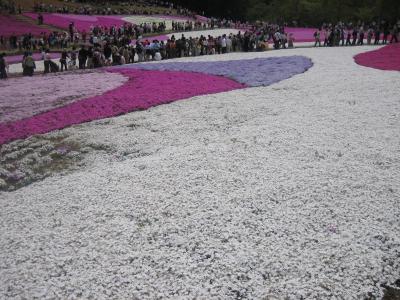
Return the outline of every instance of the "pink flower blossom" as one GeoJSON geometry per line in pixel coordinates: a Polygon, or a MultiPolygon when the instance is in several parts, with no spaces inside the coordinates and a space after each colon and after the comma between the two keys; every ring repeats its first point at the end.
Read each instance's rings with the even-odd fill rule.
{"type": "Polygon", "coordinates": [[[364,53],[359,54],[354,57],[355,62],[360,65],[377,69],[383,70],[387,70],[400,71],[400,42],[395,44],[391,44],[377,50],[371,51],[364,53]]]}
{"type": "Polygon", "coordinates": [[[0,36],[8,37],[15,34],[16,36],[30,33],[35,36],[39,36],[43,33],[49,33],[49,31],[48,30],[32,24],[30,23],[26,23],[22,21],[16,19],[15,16],[7,15],[0,15],[0,36]]]}
{"type": "Polygon", "coordinates": [[[314,40],[314,32],[318,29],[314,28],[305,28],[289,27],[285,27],[285,32],[288,33],[292,33],[294,38],[296,42],[313,42],[314,40]]]}
{"type": "MultiPolygon", "coordinates": [[[[78,31],[84,31],[89,32],[92,26],[100,26],[107,27],[116,26],[118,27],[128,22],[122,20],[122,16],[89,16],[83,15],[61,14],[43,13],[44,23],[65,29],[68,29],[70,23],[73,22],[75,27],[78,31]]],[[[24,15],[33,19],[37,19],[38,13],[24,13],[24,15]]]]}

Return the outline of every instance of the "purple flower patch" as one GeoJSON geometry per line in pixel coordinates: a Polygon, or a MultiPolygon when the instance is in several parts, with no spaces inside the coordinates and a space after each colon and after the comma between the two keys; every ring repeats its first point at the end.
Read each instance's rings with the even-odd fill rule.
{"type": "Polygon", "coordinates": [[[124,65],[123,68],[131,68],[147,70],[196,72],[206,74],[222,76],[230,78],[238,82],[252,87],[263,86],[267,86],[272,84],[289,78],[295,75],[303,73],[309,69],[313,64],[310,58],[302,56],[290,56],[286,57],[258,58],[246,60],[236,60],[208,62],[173,62],[145,64],[124,65]]]}
{"type": "Polygon", "coordinates": [[[70,151],[69,147],[63,146],[62,146],[58,148],[57,147],[56,152],[57,154],[63,156],[61,155],[65,155],[70,151]]]}

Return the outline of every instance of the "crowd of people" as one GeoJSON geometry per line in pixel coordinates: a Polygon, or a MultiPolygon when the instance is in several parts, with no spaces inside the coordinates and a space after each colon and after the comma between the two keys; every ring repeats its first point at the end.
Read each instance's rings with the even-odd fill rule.
{"type": "MultiPolygon", "coordinates": [[[[149,0],[121,1],[117,3],[113,3],[108,1],[82,1],[64,0],[64,5],[56,5],[51,3],[39,2],[35,2],[33,6],[28,9],[37,12],[62,13],[69,14],[67,13],[90,15],[102,15],[143,14],[147,15],[154,14],[163,14],[167,15],[176,14],[187,16],[195,16],[194,12],[173,3],[167,1],[149,0]]],[[[0,10],[12,14],[22,13],[23,9],[21,5],[16,5],[15,0],[0,0],[0,10]]]]}
{"type": "MultiPolygon", "coordinates": [[[[176,39],[174,35],[166,41],[153,40],[149,38],[138,38],[133,44],[131,39],[144,33],[143,28],[139,31],[131,24],[127,24],[119,28],[113,27],[109,28],[93,27],[89,35],[77,33],[71,25],[69,31],[59,35],[55,34],[45,35],[38,40],[28,34],[23,40],[22,45],[30,50],[25,53],[22,63],[25,76],[32,76],[36,67],[31,54],[32,50],[42,49],[42,57],[45,67],[45,73],[76,69],[97,68],[105,66],[116,65],[154,60],[170,59],[180,57],[219,54],[235,52],[262,51],[268,49],[271,42],[274,49],[294,47],[294,39],[292,33],[286,33],[283,26],[264,22],[257,22],[250,27],[246,24],[247,29],[236,34],[216,36],[209,35],[192,38],[187,38],[184,34],[176,39]],[[55,46],[63,49],[59,62],[55,62],[50,58],[50,49],[55,46]],[[82,45],[77,49],[78,44],[82,45]]],[[[325,25],[314,33],[315,46],[321,45],[321,34],[324,38],[324,45],[328,46],[343,45],[362,45],[365,36],[368,44],[372,44],[372,37],[375,37],[374,43],[379,44],[381,34],[383,34],[383,43],[387,43],[389,34],[391,33],[391,42],[397,42],[398,26],[393,26],[390,32],[384,22],[378,26],[372,23],[365,32],[363,23],[357,26],[345,25],[341,23],[334,25],[325,25]]],[[[11,42],[15,47],[15,37],[11,42]]],[[[7,74],[3,69],[2,74],[7,74]]],[[[228,22],[228,26],[233,25],[228,22]]]]}
{"type": "MultiPolygon", "coordinates": [[[[36,66],[31,53],[40,50],[44,61],[45,73],[77,69],[92,68],[153,60],[169,59],[179,57],[219,54],[240,51],[259,51],[266,50],[271,42],[274,49],[293,48],[295,40],[293,34],[285,32],[285,26],[267,22],[246,23],[223,19],[205,18],[201,20],[172,21],[172,30],[176,32],[221,28],[236,28],[239,32],[235,34],[216,36],[202,36],[195,38],[182,36],[177,38],[173,36],[165,41],[144,37],[148,35],[164,33],[166,29],[166,22],[143,23],[139,25],[125,23],[120,26],[92,26],[88,32],[76,30],[74,23],[70,23],[67,30],[48,33],[42,33],[39,37],[28,34],[18,37],[14,35],[7,38],[0,36],[0,49],[17,49],[25,52],[22,62],[24,75],[31,76],[34,72],[36,66]],[[63,52],[59,61],[53,61],[50,54],[51,49],[63,52]]],[[[385,22],[366,24],[360,22],[354,25],[340,22],[336,24],[325,24],[314,32],[315,46],[363,45],[366,38],[367,44],[375,44],[393,42],[398,42],[398,37],[400,24],[389,25],[385,22]]],[[[161,2],[157,0],[141,0],[142,5],[156,5],[168,8],[174,7],[168,2],[161,2]]],[[[40,12],[54,9],[43,4],[37,4],[34,9],[40,12]]],[[[79,6],[81,10],[72,12],[88,14],[105,12],[86,10],[85,6],[79,6]]],[[[1,60],[5,62],[0,64],[2,78],[6,77],[6,65],[3,53],[1,60]]],[[[71,12],[66,6],[57,12],[67,13],[71,12]]],[[[39,13],[38,22],[43,23],[43,15],[39,13]]],[[[102,6],[110,4],[103,1],[102,6]]],[[[181,13],[192,13],[186,10],[181,13]]],[[[132,3],[126,2],[127,7],[132,3]]]]}
{"type": "Polygon", "coordinates": [[[205,29],[207,28],[207,24],[205,23],[203,23],[197,20],[196,21],[192,21],[186,20],[188,21],[172,21],[172,30],[175,31],[189,31],[205,29]]]}
{"type": "Polygon", "coordinates": [[[75,43],[94,43],[98,40],[111,39],[116,41],[119,43],[124,43],[128,40],[136,39],[147,34],[159,34],[165,32],[166,28],[165,22],[143,23],[139,25],[135,25],[130,23],[126,23],[122,26],[119,27],[115,26],[106,27],[102,26],[92,26],[89,32],[84,31],[80,32],[76,29],[73,21],[69,26],[68,30],[64,31],[54,31],[48,34],[43,32],[40,36],[34,36],[30,33],[20,36],[12,35],[7,38],[0,36],[0,49],[21,50],[35,51],[41,48],[60,49],[66,48],[75,43]]]}
{"type": "MultiPolygon", "coordinates": [[[[269,46],[267,36],[254,31],[247,31],[243,32],[239,31],[237,34],[233,34],[217,36],[207,35],[209,36],[191,37],[187,38],[184,34],[177,38],[173,35],[166,41],[162,41],[147,39],[140,39],[133,43],[129,40],[121,43],[109,39],[93,41],[88,46],[83,44],[77,49],[74,45],[70,51],[65,50],[61,52],[61,57],[58,62],[53,60],[51,57],[49,49],[42,51],[42,58],[44,61],[44,73],[56,72],[68,70],[97,68],[106,66],[117,65],[155,60],[162,60],[183,57],[222,54],[232,52],[265,51],[269,46]]],[[[32,62],[32,52],[26,52],[22,60],[23,74],[31,77],[36,66],[32,62]]],[[[286,41],[280,40],[282,47],[286,47],[286,41]]],[[[293,47],[293,44],[288,43],[288,47],[293,47]]],[[[276,34],[271,34],[274,39],[276,34]]]]}
{"type": "Polygon", "coordinates": [[[194,12],[176,5],[173,3],[167,1],[149,0],[136,0],[134,1],[124,1],[120,2],[116,5],[107,1],[84,1],[85,3],[78,6],[73,6],[64,4],[63,6],[56,6],[52,4],[40,3],[35,3],[33,8],[35,12],[63,13],[67,14],[71,13],[75,14],[94,15],[120,15],[125,14],[134,15],[139,14],[143,15],[160,14],[170,15],[177,14],[187,16],[193,16],[194,12]]]}
{"type": "Polygon", "coordinates": [[[375,44],[373,45],[392,43],[397,43],[399,39],[399,30],[400,24],[398,23],[391,25],[383,21],[381,22],[373,22],[370,24],[359,23],[354,25],[350,23],[346,24],[341,22],[337,24],[323,24],[323,26],[314,33],[315,47],[323,45],[324,46],[345,46],[364,45],[364,40],[366,40],[367,45],[375,44]]]}
{"type": "Polygon", "coordinates": [[[10,14],[14,14],[18,13],[21,14],[22,12],[22,7],[19,5],[17,6],[14,1],[6,0],[0,0],[0,12],[4,12],[10,14]]]}
{"type": "MultiPolygon", "coordinates": [[[[50,33],[43,33],[39,36],[34,36],[29,33],[20,36],[12,35],[8,37],[0,36],[0,49],[36,51],[41,48],[58,49],[68,48],[71,44],[93,42],[100,40],[110,39],[119,43],[124,43],[128,40],[135,40],[146,35],[154,35],[161,34],[167,31],[167,26],[165,21],[163,22],[142,23],[140,24],[125,23],[120,26],[91,26],[89,32],[77,30],[73,22],[70,23],[67,30],[63,31],[54,31],[50,33]]],[[[221,19],[211,19],[207,19],[203,22],[195,19],[183,21],[178,20],[172,21],[172,31],[178,32],[183,31],[202,30],[220,28],[234,28],[243,30],[247,30],[252,27],[248,23],[234,22],[229,20],[221,19]]],[[[39,13],[38,18],[38,23],[44,23],[43,15],[39,13]]]]}

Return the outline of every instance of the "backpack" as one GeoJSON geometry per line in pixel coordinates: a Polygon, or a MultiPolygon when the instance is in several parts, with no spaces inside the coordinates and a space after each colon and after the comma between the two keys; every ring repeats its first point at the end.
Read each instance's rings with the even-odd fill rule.
{"type": "Polygon", "coordinates": [[[35,67],[35,63],[33,59],[34,58],[28,57],[27,56],[25,63],[26,66],[29,67],[33,68],[35,67]]]}

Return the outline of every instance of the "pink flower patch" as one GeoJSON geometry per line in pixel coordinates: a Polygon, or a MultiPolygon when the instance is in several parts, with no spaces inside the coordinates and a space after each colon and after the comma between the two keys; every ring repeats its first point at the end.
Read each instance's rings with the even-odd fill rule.
{"type": "MultiPolygon", "coordinates": [[[[189,98],[195,96],[223,92],[246,87],[245,85],[224,77],[195,73],[176,71],[152,71],[129,69],[114,69],[109,72],[116,74],[121,74],[129,79],[124,85],[101,95],[74,102],[62,107],[21,120],[5,123],[0,123],[0,145],[14,140],[28,137],[32,135],[45,133],[72,125],[115,116],[138,110],[146,109],[156,105],[169,103],[177,100],[189,98]]],[[[26,90],[34,90],[33,86],[26,90]]],[[[106,81],[102,80],[102,84],[106,81]]]]}
{"type": "MultiPolygon", "coordinates": [[[[13,64],[22,63],[23,57],[23,55],[14,55],[10,56],[6,56],[5,59],[8,64],[13,64]]],[[[33,52],[32,57],[35,61],[38,61],[43,60],[42,54],[40,53],[34,53],[33,52]]],[[[61,57],[61,53],[50,53],[50,58],[52,59],[56,59],[61,57]]]]}
{"type": "Polygon", "coordinates": [[[107,91],[112,90],[124,84],[128,79],[121,74],[105,72],[91,72],[89,73],[75,73],[51,75],[53,74],[40,76],[11,78],[5,81],[0,81],[0,87],[1,91],[0,100],[0,123],[6,123],[27,118],[52,109],[63,106],[81,99],[102,94],[107,91]],[[101,82],[101,84],[94,84],[97,82],[101,82]]]}
{"type": "Polygon", "coordinates": [[[49,33],[49,30],[40,27],[26,22],[24,22],[15,18],[15,16],[7,15],[1,15],[0,13],[0,36],[8,37],[12,35],[21,35],[25,34],[30,33],[35,36],[39,36],[43,33],[49,33]]]}
{"type": "MultiPolygon", "coordinates": [[[[122,16],[87,16],[85,15],[61,14],[43,13],[44,23],[50,25],[65,29],[69,29],[69,24],[73,22],[77,30],[81,32],[84,31],[89,32],[93,26],[99,26],[108,27],[115,26],[119,27],[125,23],[128,23],[122,20],[122,16]]],[[[24,15],[31,18],[36,20],[39,14],[35,13],[24,13],[24,15]]]]}
{"type": "Polygon", "coordinates": [[[395,44],[391,44],[377,50],[371,51],[364,53],[359,54],[354,57],[355,62],[360,65],[381,70],[385,70],[400,71],[400,42],[395,44]]]}
{"type": "MultiPolygon", "coordinates": [[[[312,42],[316,39],[314,39],[314,34],[317,29],[315,28],[305,28],[289,27],[285,27],[285,32],[289,34],[292,33],[294,38],[296,42],[312,42]]],[[[321,38],[324,38],[322,35],[321,38]]]]}

